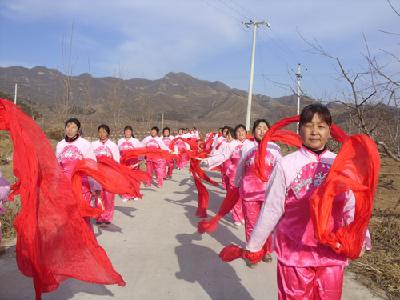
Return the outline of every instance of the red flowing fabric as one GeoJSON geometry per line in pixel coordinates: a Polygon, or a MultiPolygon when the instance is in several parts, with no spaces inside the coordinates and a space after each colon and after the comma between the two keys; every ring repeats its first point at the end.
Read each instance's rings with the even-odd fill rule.
{"type": "Polygon", "coordinates": [[[375,142],[367,136],[358,134],[350,137],[343,144],[325,180],[313,194],[310,201],[311,204],[310,208],[311,216],[315,229],[315,234],[320,242],[329,246],[336,252],[345,256],[351,259],[355,259],[359,257],[363,244],[373,207],[374,196],[376,191],[380,165],[379,154],[375,142]],[[332,204],[336,196],[349,190],[353,191],[356,201],[354,216],[354,221],[348,225],[340,228],[334,233],[329,228],[329,223],[331,216],[332,208],[332,204]]]}
{"type": "Polygon", "coordinates": [[[286,144],[290,146],[294,146],[300,148],[302,144],[301,139],[299,135],[291,131],[287,130],[279,130],[283,127],[291,123],[299,121],[299,116],[295,116],[293,117],[287,118],[277,122],[269,129],[258,146],[258,150],[256,154],[255,161],[256,172],[258,177],[264,182],[268,181],[268,177],[270,173],[266,164],[265,159],[266,154],[267,150],[267,145],[269,141],[280,142],[286,144]]]}
{"type": "MultiPolygon", "coordinates": [[[[203,158],[207,157],[207,155],[205,151],[199,151],[198,143],[196,139],[179,138],[175,138],[170,144],[170,150],[173,150],[174,148],[175,143],[179,140],[181,140],[189,144],[190,148],[190,150],[186,150],[185,152],[189,155],[190,161],[190,171],[192,174],[192,176],[194,172],[199,178],[208,182],[213,185],[217,186],[219,184],[213,180],[202,170],[200,166],[200,161],[196,158],[203,158]]],[[[200,180],[200,184],[203,185],[201,182],[200,180]]]]}
{"type": "Polygon", "coordinates": [[[79,202],[72,192],[71,183],[67,178],[58,163],[51,146],[40,127],[28,116],[8,100],[0,99],[0,129],[9,131],[13,144],[13,172],[19,183],[14,186],[14,194],[20,194],[21,208],[14,222],[14,226],[17,232],[16,257],[19,269],[26,276],[33,277],[36,299],[41,299],[42,292],[49,292],[57,289],[61,281],[70,278],[74,278],[93,283],[126,285],[121,276],[115,271],[106,253],[98,244],[93,234],[79,213],[79,202]]]}
{"type": "Polygon", "coordinates": [[[229,262],[239,258],[244,258],[243,255],[243,253],[247,250],[245,250],[238,246],[233,244],[231,244],[229,245],[224,247],[219,254],[219,256],[223,262],[229,262]]]}
{"type": "Polygon", "coordinates": [[[331,135],[333,139],[341,143],[344,143],[349,137],[340,127],[335,124],[332,124],[331,129],[331,135]]]}
{"type": "Polygon", "coordinates": [[[218,186],[218,183],[209,177],[205,172],[200,166],[200,161],[194,158],[190,158],[190,170],[192,173],[196,173],[198,177],[202,179],[215,186],[218,186]]]}
{"type": "MultiPolygon", "coordinates": [[[[130,187],[132,191],[128,193],[124,192],[120,192],[122,188],[119,184],[114,184],[108,188],[101,183],[103,182],[98,181],[105,189],[113,193],[118,194],[129,194],[135,197],[140,198],[143,196],[140,191],[140,183],[146,183],[149,178],[149,176],[145,171],[133,169],[127,166],[116,163],[114,160],[106,156],[101,156],[96,158],[99,165],[103,168],[110,168],[118,174],[124,176],[120,180],[119,176],[118,178],[113,180],[115,181],[123,183],[123,179],[127,180],[131,187],[130,187]]],[[[108,174],[108,170],[104,170],[104,174],[108,174]]]]}
{"type": "Polygon", "coordinates": [[[198,232],[201,233],[211,233],[215,231],[221,218],[223,217],[231,211],[237,202],[239,198],[239,188],[235,187],[231,188],[229,188],[217,214],[212,218],[208,220],[203,220],[198,223],[198,232]]]}
{"type": "Polygon", "coordinates": [[[215,186],[218,186],[218,183],[210,178],[200,166],[200,161],[196,158],[206,158],[207,156],[206,152],[202,151],[199,151],[199,149],[196,140],[184,139],[183,140],[188,143],[193,150],[189,152],[190,162],[190,168],[191,172],[195,172],[200,178],[215,186]]]}
{"type": "Polygon", "coordinates": [[[220,150],[219,149],[223,143],[224,142],[219,142],[215,148],[216,150],[220,150]]]}
{"type": "Polygon", "coordinates": [[[156,159],[164,159],[168,160],[172,157],[170,153],[168,151],[160,149],[155,148],[151,148],[139,147],[141,148],[136,148],[128,150],[123,151],[120,160],[121,164],[126,164],[129,159],[135,158],[139,156],[144,156],[144,154],[147,158],[156,159]]]}
{"type": "Polygon", "coordinates": [[[219,184],[213,180],[202,170],[200,166],[200,161],[196,158],[201,158],[206,156],[206,153],[200,152],[196,143],[188,141],[190,146],[192,150],[189,155],[190,159],[190,171],[193,177],[196,187],[198,191],[198,207],[196,212],[196,216],[202,218],[207,218],[207,212],[209,200],[209,193],[206,187],[201,180],[207,181],[207,182],[216,186],[219,184]]]}
{"type": "Polygon", "coordinates": [[[248,260],[252,263],[254,264],[259,262],[264,258],[266,254],[271,253],[272,240],[270,237],[266,242],[261,250],[257,252],[251,252],[233,244],[227,246],[223,248],[219,254],[220,259],[225,262],[229,262],[239,258],[247,259],[248,260]]]}
{"type": "Polygon", "coordinates": [[[205,186],[201,181],[201,180],[197,175],[196,173],[192,173],[195,184],[198,191],[198,206],[196,212],[196,216],[200,218],[205,218],[207,215],[207,211],[209,199],[209,194],[205,186]]]}
{"type": "MultiPolygon", "coordinates": [[[[233,190],[228,190],[225,198],[222,203],[218,212],[214,217],[208,220],[203,220],[198,223],[198,233],[210,233],[215,231],[218,225],[219,220],[229,213],[238,200],[239,195],[238,188],[234,188],[233,190]]],[[[289,123],[283,122],[283,126],[282,123],[275,127],[275,125],[271,127],[272,131],[269,135],[271,141],[275,141],[284,143],[288,144],[292,146],[301,147],[301,141],[299,136],[291,131],[285,130],[277,130],[289,123]]],[[[271,173],[271,169],[267,170],[264,159],[264,162],[258,164],[263,165],[263,174],[267,174],[271,173]]],[[[262,148],[264,149],[263,154],[259,157],[265,157],[266,151],[267,142],[263,142],[259,143],[265,146],[262,148]]],[[[258,161],[257,159],[258,155],[256,153],[256,162],[258,161]]],[[[260,151],[260,145],[258,151],[260,151]]]]}
{"type": "Polygon", "coordinates": [[[172,152],[174,149],[175,144],[179,141],[182,141],[188,144],[189,144],[191,150],[187,150],[183,152],[189,152],[189,153],[193,151],[197,151],[198,150],[198,146],[197,141],[198,140],[190,138],[186,138],[176,137],[178,138],[174,138],[169,145],[169,148],[172,152]]]}
{"type": "Polygon", "coordinates": [[[198,142],[196,139],[192,139],[182,138],[179,137],[172,140],[169,146],[171,151],[173,150],[175,145],[177,141],[181,140],[185,142],[190,145],[190,149],[183,152],[189,155],[190,161],[190,167],[189,169],[191,173],[196,187],[198,192],[198,206],[196,216],[203,218],[207,216],[206,212],[208,208],[209,194],[206,187],[203,183],[203,180],[217,187],[218,183],[213,180],[202,170],[200,166],[200,162],[197,158],[203,158],[207,157],[207,153],[204,147],[201,151],[198,146],[198,142]]]}
{"type": "Polygon", "coordinates": [[[111,158],[104,156],[97,157],[97,162],[90,159],[83,159],[77,162],[72,175],[72,187],[75,197],[80,200],[80,210],[82,217],[88,217],[97,218],[102,213],[102,209],[91,207],[82,196],[82,177],[85,176],[91,177],[97,181],[105,190],[115,194],[129,194],[135,197],[142,197],[140,190],[140,182],[146,182],[148,175],[144,172],[140,170],[134,170],[126,166],[117,163],[111,158]]]}
{"type": "Polygon", "coordinates": [[[214,140],[213,141],[215,134],[215,132],[211,132],[205,143],[204,150],[208,155],[211,151],[211,147],[214,140]]]}
{"type": "MultiPolygon", "coordinates": [[[[310,199],[310,213],[313,223],[316,237],[320,243],[330,246],[336,252],[352,259],[359,257],[365,237],[365,233],[370,220],[378,179],[380,162],[379,155],[375,142],[366,135],[354,135],[349,137],[342,129],[335,124],[331,125],[331,135],[334,139],[343,144],[331,167],[329,172],[323,183],[314,191],[310,199]],[[331,219],[333,201],[337,195],[352,189],[355,196],[355,205],[354,220],[348,225],[339,228],[336,232],[332,232],[328,225],[331,219]]],[[[299,136],[293,133],[289,135],[284,134],[274,135],[284,126],[299,121],[299,116],[294,116],[280,121],[274,124],[264,137],[259,146],[259,151],[255,161],[257,173],[262,180],[267,179],[265,161],[261,152],[270,140],[287,144],[291,146],[301,146],[301,141],[299,136]]],[[[230,261],[241,256],[235,257],[238,252],[233,244],[223,249],[221,258],[230,261]]],[[[263,249],[264,253],[269,250],[263,249]]]]}

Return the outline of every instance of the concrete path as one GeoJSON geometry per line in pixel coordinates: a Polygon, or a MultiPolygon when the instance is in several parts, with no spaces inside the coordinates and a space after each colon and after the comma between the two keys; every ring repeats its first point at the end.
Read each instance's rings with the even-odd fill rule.
{"type": "MultiPolygon", "coordinates": [[[[115,222],[107,227],[94,227],[99,242],[106,250],[117,271],[121,273],[127,283],[126,287],[95,285],[67,279],[56,292],[44,295],[43,299],[65,300],[70,299],[84,300],[129,299],[171,299],[175,300],[186,299],[277,299],[276,268],[276,260],[269,264],[261,263],[254,269],[247,268],[242,260],[231,263],[222,263],[217,255],[223,246],[232,243],[243,244],[244,236],[243,228],[235,229],[229,219],[223,220],[215,235],[200,235],[196,233],[197,220],[195,216],[197,195],[188,171],[176,171],[172,180],[166,181],[163,189],[151,188],[144,189],[144,199],[134,202],[122,203],[118,197],[116,201],[115,222]]],[[[0,257],[0,300],[13,300],[34,299],[32,280],[21,275],[17,269],[15,258],[15,251],[13,247],[0,257]]],[[[346,274],[343,299],[357,300],[368,299],[377,299],[368,290],[353,279],[351,274],[346,274]]],[[[210,193],[210,215],[215,213],[225,193],[218,188],[208,186],[210,193]]]]}

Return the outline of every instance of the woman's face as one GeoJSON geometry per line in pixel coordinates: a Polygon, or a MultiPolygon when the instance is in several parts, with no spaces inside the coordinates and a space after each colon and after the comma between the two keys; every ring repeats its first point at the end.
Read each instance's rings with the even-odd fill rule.
{"type": "Polygon", "coordinates": [[[267,133],[268,129],[268,127],[266,123],[264,122],[260,122],[255,129],[254,133],[254,137],[257,141],[261,141],[266,133],[267,133]]]}
{"type": "Polygon", "coordinates": [[[153,137],[156,137],[158,134],[156,130],[154,129],[150,131],[150,135],[153,137]]]}
{"type": "Polygon", "coordinates": [[[170,135],[170,134],[169,130],[164,130],[163,133],[164,138],[165,137],[169,137],[170,135]]]}
{"type": "Polygon", "coordinates": [[[78,127],[74,122],[70,122],[69,124],[68,122],[65,128],[65,133],[67,137],[72,138],[78,134],[78,127]]]}
{"type": "Polygon", "coordinates": [[[179,129],[178,132],[179,135],[182,135],[183,134],[183,130],[179,129]]]}
{"type": "Polygon", "coordinates": [[[233,137],[232,136],[229,132],[229,130],[227,134],[226,133],[226,138],[227,142],[230,142],[235,138],[233,137]]]}
{"type": "Polygon", "coordinates": [[[124,131],[124,134],[125,138],[131,138],[132,136],[132,131],[129,129],[128,129],[124,131]]]}
{"type": "Polygon", "coordinates": [[[106,130],[104,128],[100,128],[98,132],[99,139],[102,140],[106,140],[108,138],[108,134],[106,130]]]}
{"type": "Polygon", "coordinates": [[[241,127],[239,127],[236,131],[236,135],[238,140],[242,142],[243,141],[246,139],[246,130],[241,127]]]}
{"type": "Polygon", "coordinates": [[[302,143],[309,148],[316,151],[324,149],[327,142],[330,136],[330,127],[325,121],[320,118],[319,114],[315,113],[312,120],[310,122],[303,124],[300,128],[300,134],[302,139],[302,143]]]}

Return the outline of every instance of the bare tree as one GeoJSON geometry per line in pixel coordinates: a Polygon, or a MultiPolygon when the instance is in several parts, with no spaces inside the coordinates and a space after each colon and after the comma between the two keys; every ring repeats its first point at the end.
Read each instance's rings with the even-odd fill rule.
{"type": "Polygon", "coordinates": [[[400,110],[396,92],[400,86],[398,81],[391,76],[384,72],[384,68],[379,64],[375,56],[372,55],[365,37],[366,54],[364,56],[366,64],[364,72],[355,72],[346,68],[340,58],[332,55],[325,50],[316,40],[310,41],[305,38],[299,33],[300,37],[310,46],[310,52],[321,55],[335,61],[341,78],[347,85],[348,89],[344,91],[342,97],[335,102],[341,103],[346,108],[349,118],[349,122],[354,126],[357,131],[369,135],[380,146],[388,156],[400,162],[400,151],[399,147],[400,141],[399,131],[400,125],[400,110]]]}
{"type": "Polygon", "coordinates": [[[65,120],[65,119],[69,114],[71,109],[72,89],[71,79],[73,66],[72,61],[72,49],[73,43],[74,23],[72,23],[70,32],[68,37],[66,36],[63,37],[61,43],[62,71],[64,75],[63,80],[63,86],[64,90],[61,97],[61,101],[56,101],[60,104],[56,106],[56,112],[59,116],[59,119],[65,120]]]}

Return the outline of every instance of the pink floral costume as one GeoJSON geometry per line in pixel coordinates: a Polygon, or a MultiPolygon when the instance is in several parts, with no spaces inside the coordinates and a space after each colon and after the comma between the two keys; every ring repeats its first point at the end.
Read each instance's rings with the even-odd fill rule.
{"type": "MultiPolygon", "coordinates": [[[[175,152],[179,152],[181,154],[177,162],[177,166],[179,170],[183,169],[189,162],[189,156],[185,153],[187,152],[185,151],[190,149],[190,147],[187,143],[182,140],[178,140],[175,144],[175,148],[174,150],[175,152]]],[[[188,136],[182,135],[178,135],[174,138],[188,138],[188,136]]]]}
{"type": "MultiPolygon", "coordinates": [[[[166,172],[168,177],[172,177],[172,175],[174,167],[174,160],[172,157],[170,160],[166,161],[166,166],[168,167],[168,171],[166,172]]],[[[167,137],[163,137],[162,139],[165,145],[169,148],[170,144],[174,138],[173,136],[169,136],[167,137]]]]}
{"type": "MultiPolygon", "coordinates": [[[[146,158],[146,171],[149,176],[149,181],[147,182],[147,186],[151,185],[153,171],[155,171],[157,179],[157,187],[161,187],[166,176],[166,160],[162,158],[155,159],[151,158],[146,158]]],[[[142,144],[147,148],[161,149],[164,150],[169,151],[169,149],[164,143],[160,137],[156,137],[148,136],[142,140],[142,144]]]]}
{"type": "MultiPolygon", "coordinates": [[[[5,209],[4,204],[7,200],[8,198],[8,194],[10,191],[10,183],[2,176],[2,172],[0,170],[0,215],[4,214],[5,213],[5,209]]],[[[2,234],[1,223],[0,221],[0,243],[2,239],[2,234]]]]}
{"type": "MultiPolygon", "coordinates": [[[[97,190],[102,191],[100,192],[102,204],[104,210],[102,214],[98,217],[97,222],[112,222],[114,213],[114,206],[115,194],[107,191],[103,188],[97,184],[97,190]]],[[[113,142],[108,139],[105,142],[98,140],[92,143],[92,147],[97,158],[102,156],[113,158],[118,164],[120,160],[120,156],[118,146],[113,142]]]]}
{"type": "MultiPolygon", "coordinates": [[[[253,252],[260,250],[267,237],[274,231],[274,241],[275,249],[278,259],[278,285],[279,299],[341,299],[342,284],[344,267],[348,264],[346,257],[336,254],[330,247],[319,244],[314,235],[314,229],[310,214],[309,200],[312,193],[324,180],[334,160],[336,155],[328,150],[318,155],[304,147],[284,157],[276,166],[269,180],[264,203],[258,220],[250,239],[247,244],[247,249],[253,252]]],[[[353,193],[349,191],[340,195],[335,199],[330,226],[335,229],[351,222],[353,218],[355,201],[353,193]]],[[[367,238],[367,248],[370,248],[369,238],[367,238]]]]}
{"type": "MultiPolygon", "coordinates": [[[[253,230],[265,198],[266,183],[260,180],[255,171],[254,159],[258,148],[258,142],[252,141],[243,146],[242,151],[242,155],[239,161],[235,181],[235,186],[239,187],[239,193],[243,203],[243,213],[245,221],[245,225],[246,241],[248,241],[253,230]]],[[[270,142],[267,146],[266,162],[268,166],[274,166],[277,160],[281,158],[280,147],[274,143],[270,142]]]]}
{"type": "MultiPolygon", "coordinates": [[[[123,138],[119,139],[117,144],[120,152],[120,156],[122,156],[124,151],[131,150],[137,148],[143,147],[142,143],[137,139],[132,137],[130,138],[123,138]]],[[[138,169],[138,165],[140,161],[140,157],[136,158],[128,159],[127,164],[132,167],[130,168],[138,169]]]]}
{"type": "MultiPolygon", "coordinates": [[[[56,149],[56,156],[59,163],[68,179],[71,180],[72,173],[77,162],[82,159],[85,158],[96,160],[96,157],[94,153],[90,142],[85,139],[81,137],[79,137],[72,142],[68,142],[64,139],[57,144],[56,149]]],[[[92,204],[92,199],[91,188],[93,189],[94,180],[90,180],[86,177],[82,177],[82,191],[83,197],[89,204],[94,205],[94,200],[92,204]]],[[[86,218],[87,223],[90,224],[89,218],[86,218]]]]}
{"type": "MultiPolygon", "coordinates": [[[[143,147],[143,144],[137,139],[132,137],[130,138],[125,138],[125,137],[119,139],[117,144],[120,152],[120,156],[122,156],[124,151],[131,150],[137,148],[143,147]]],[[[130,159],[126,162],[128,166],[129,166],[133,169],[138,169],[140,161],[144,158],[140,157],[136,157],[138,158],[134,158],[130,159]]],[[[129,194],[123,194],[122,197],[123,201],[126,201],[132,198],[134,198],[134,196],[129,194]]]]}
{"type": "MultiPolygon", "coordinates": [[[[219,151],[218,151],[212,156],[208,157],[205,161],[210,169],[220,165],[223,171],[223,180],[226,184],[227,190],[234,187],[234,181],[236,176],[236,172],[239,162],[241,155],[241,150],[244,144],[251,143],[247,140],[241,142],[238,140],[232,140],[234,141],[224,143],[219,151]]],[[[240,197],[238,201],[232,210],[232,216],[235,223],[244,223],[244,219],[242,207],[242,200],[240,197]]]]}

